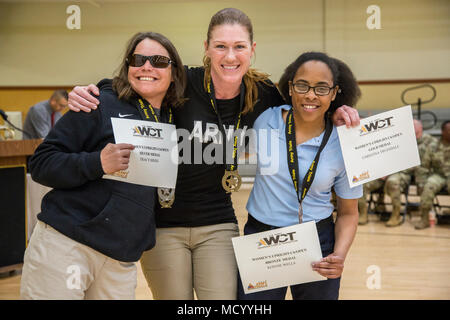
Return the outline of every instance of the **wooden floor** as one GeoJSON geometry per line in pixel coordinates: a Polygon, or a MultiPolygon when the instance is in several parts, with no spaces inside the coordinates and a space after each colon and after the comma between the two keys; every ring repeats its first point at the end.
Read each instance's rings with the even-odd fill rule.
{"type": "MultiPolygon", "coordinates": [[[[450,225],[439,225],[423,230],[415,230],[412,223],[419,218],[408,216],[404,224],[394,228],[386,228],[376,215],[369,215],[370,222],[366,225],[358,227],[357,235],[346,260],[341,284],[340,299],[446,299],[450,299],[450,225]],[[378,282],[372,280],[379,274],[378,282]],[[378,270],[377,274],[372,270],[378,270]],[[376,287],[377,282],[380,286],[376,287]]],[[[0,278],[0,299],[19,299],[20,274],[0,278]]],[[[250,191],[250,186],[244,186],[242,190],[232,196],[241,231],[247,218],[245,208],[246,201],[250,191]]],[[[136,294],[136,299],[152,299],[151,293],[147,286],[139,264],[138,265],[138,283],[136,294]]],[[[291,298],[288,292],[287,299],[291,298]]]]}

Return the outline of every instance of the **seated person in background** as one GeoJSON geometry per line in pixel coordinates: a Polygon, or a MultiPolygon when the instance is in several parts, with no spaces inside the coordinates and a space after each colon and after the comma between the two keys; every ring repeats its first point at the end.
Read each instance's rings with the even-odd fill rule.
{"type": "MultiPolygon", "coordinates": [[[[367,197],[371,192],[379,189],[384,188],[386,177],[384,177],[379,179],[368,182],[363,185],[363,196],[358,199],[358,206],[359,216],[358,225],[364,225],[368,223],[368,208],[367,197]]],[[[377,204],[375,210],[377,212],[385,212],[384,201],[383,203],[384,197],[384,189],[383,192],[378,195],[377,204]]]]}
{"type": "Polygon", "coordinates": [[[68,106],[68,93],[64,90],[56,90],[48,100],[40,102],[31,107],[28,112],[25,120],[23,129],[24,131],[24,139],[32,139],[45,138],[54,125],[62,116],[61,111],[68,106]]]}
{"type": "MultiPolygon", "coordinates": [[[[450,156],[450,150],[448,147],[446,150],[446,157],[447,161],[445,162],[445,166],[444,171],[446,172],[447,194],[450,192],[450,160],[449,162],[450,156]]],[[[443,122],[441,129],[442,129],[442,134],[443,140],[448,141],[446,142],[450,141],[450,120],[446,120],[448,121],[443,122]]],[[[443,211],[444,215],[450,215],[450,209],[447,209],[443,211]]]]}
{"type": "Polygon", "coordinates": [[[420,194],[420,205],[419,210],[421,214],[421,220],[415,224],[415,229],[423,229],[429,227],[429,211],[431,210],[435,196],[440,191],[447,185],[450,178],[450,121],[448,120],[441,125],[442,136],[436,148],[430,153],[430,157],[422,160],[422,166],[428,166],[430,169],[424,181],[423,191],[420,194]]]}
{"type": "Polygon", "coordinates": [[[421,163],[421,165],[391,175],[387,180],[385,186],[385,192],[391,199],[393,207],[390,219],[387,221],[386,226],[391,227],[400,225],[403,221],[400,216],[401,202],[400,195],[405,192],[411,182],[413,175],[417,186],[418,194],[421,194],[427,178],[427,176],[430,170],[429,165],[429,159],[438,142],[437,139],[428,134],[423,134],[423,128],[422,123],[418,120],[414,120],[414,126],[421,163]]]}
{"type": "Polygon", "coordinates": [[[447,121],[444,121],[441,127],[442,140],[445,145],[447,145],[447,148],[445,150],[444,157],[445,155],[444,171],[446,175],[447,191],[448,193],[450,190],[450,148],[448,148],[448,146],[450,143],[450,120],[445,120],[447,121]]]}

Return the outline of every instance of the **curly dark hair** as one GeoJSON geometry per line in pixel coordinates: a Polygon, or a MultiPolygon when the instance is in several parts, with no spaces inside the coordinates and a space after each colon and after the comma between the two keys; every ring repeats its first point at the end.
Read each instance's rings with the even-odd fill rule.
{"type": "Polygon", "coordinates": [[[279,89],[282,95],[288,104],[292,104],[292,100],[289,94],[289,81],[292,81],[298,69],[305,63],[309,61],[320,61],[326,64],[329,68],[332,74],[333,80],[333,86],[339,86],[339,90],[334,101],[332,101],[327,112],[330,115],[334,113],[336,109],[343,105],[346,105],[354,107],[361,95],[361,93],[357,81],[349,67],[345,63],[338,59],[330,57],[326,54],[322,52],[307,52],[300,55],[295,61],[288,65],[279,81],[279,89]]]}
{"type": "Polygon", "coordinates": [[[332,101],[331,106],[335,110],[343,105],[348,105],[354,108],[361,96],[361,91],[358,84],[356,79],[350,68],[342,61],[336,58],[332,58],[337,66],[338,68],[338,77],[337,84],[340,89],[334,101],[332,101]]]}

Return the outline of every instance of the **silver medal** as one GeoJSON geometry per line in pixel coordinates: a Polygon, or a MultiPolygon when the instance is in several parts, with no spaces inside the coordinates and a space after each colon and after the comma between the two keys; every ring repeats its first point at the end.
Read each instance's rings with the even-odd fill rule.
{"type": "Polygon", "coordinates": [[[222,179],[222,184],[223,188],[228,192],[226,193],[234,192],[239,190],[242,182],[242,179],[237,170],[230,171],[225,169],[225,173],[222,179]]]}
{"type": "Polygon", "coordinates": [[[173,204],[175,197],[175,189],[173,188],[158,188],[157,191],[159,200],[159,204],[160,202],[162,208],[171,208],[172,203],[173,204]]]}

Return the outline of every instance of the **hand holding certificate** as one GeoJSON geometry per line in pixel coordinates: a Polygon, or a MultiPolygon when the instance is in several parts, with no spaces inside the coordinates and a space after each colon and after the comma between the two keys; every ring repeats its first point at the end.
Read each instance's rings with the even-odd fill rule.
{"type": "Polygon", "coordinates": [[[420,165],[420,161],[414,129],[411,106],[406,106],[363,119],[361,121],[360,127],[356,128],[347,128],[343,126],[337,128],[345,165],[350,187],[353,187],[415,166],[420,165]]]}
{"type": "Polygon", "coordinates": [[[176,184],[178,165],[178,154],[176,130],[174,125],[138,120],[111,118],[114,135],[116,143],[126,143],[134,145],[135,149],[131,152],[128,169],[119,171],[111,175],[104,175],[103,178],[150,186],[170,188],[174,188],[176,184]]]}
{"type": "Polygon", "coordinates": [[[326,280],[326,278],[313,271],[311,264],[322,259],[321,249],[315,222],[311,221],[305,223],[240,237],[236,237],[232,239],[234,250],[245,294],[266,290],[297,284],[322,280],[326,280]]]}

